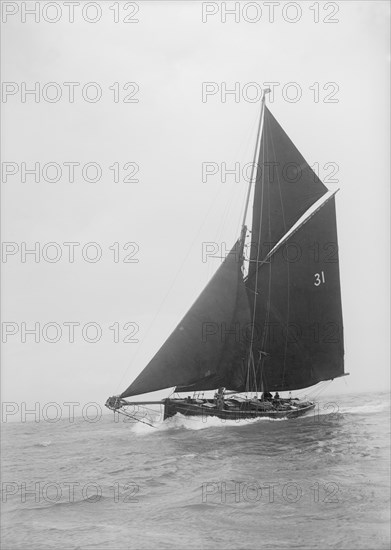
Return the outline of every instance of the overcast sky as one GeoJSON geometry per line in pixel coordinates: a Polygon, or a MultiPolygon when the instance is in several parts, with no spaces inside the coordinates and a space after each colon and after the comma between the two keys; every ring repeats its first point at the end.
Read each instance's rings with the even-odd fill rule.
{"type": "Polygon", "coordinates": [[[330,189],[341,188],[337,196],[337,219],[339,236],[347,378],[333,382],[330,392],[388,389],[389,385],[389,251],[389,3],[374,1],[275,3],[274,22],[264,2],[240,2],[236,16],[222,13],[235,4],[191,1],[126,3],[98,2],[81,11],[86,2],[74,6],[74,23],[70,22],[70,7],[41,1],[39,14],[27,15],[22,9],[35,3],[3,2],[2,77],[6,83],[3,96],[3,196],[2,240],[8,243],[3,261],[2,317],[8,333],[3,349],[2,396],[7,402],[104,402],[108,396],[123,391],[148,362],[218,267],[219,259],[202,260],[202,242],[232,243],[238,237],[247,182],[229,175],[224,183],[219,174],[202,181],[202,162],[243,166],[251,161],[260,104],[253,95],[268,82],[279,83],[268,106],[310,164],[319,163],[320,177],[330,189]],[[29,168],[39,162],[38,182],[28,173],[22,181],[23,163],[29,168]],[[92,341],[97,325],[102,330],[101,340],[95,343],[83,340],[82,328],[89,322],[84,334],[92,341]],[[40,247],[36,263],[32,254],[23,257],[23,247],[32,248],[37,241],[40,247]],[[39,342],[23,331],[38,322],[39,342]],[[124,342],[138,324],[137,343],[124,342]],[[80,163],[71,182],[67,163],[80,163]],[[223,95],[224,88],[233,89],[236,81],[240,95],[223,95]],[[83,255],[93,259],[96,251],[103,253],[99,262],[88,262],[83,255]],[[55,343],[55,325],[44,327],[55,322],[63,331],[55,343]],[[213,94],[203,97],[202,89],[207,81],[213,94]],[[49,162],[63,167],[57,182],[55,165],[44,167],[49,162]],[[70,342],[69,323],[74,321],[74,343],[70,342]],[[69,261],[70,242],[75,243],[73,263],[69,261]],[[37,96],[23,93],[38,84],[37,96]],[[70,85],[74,81],[74,102],[69,102],[70,85]],[[102,173],[99,181],[94,182],[97,164],[102,173]],[[61,252],[58,262],[48,261],[61,252]],[[121,182],[115,182],[117,165],[121,182]],[[98,244],[83,249],[90,241],[98,244]]]}

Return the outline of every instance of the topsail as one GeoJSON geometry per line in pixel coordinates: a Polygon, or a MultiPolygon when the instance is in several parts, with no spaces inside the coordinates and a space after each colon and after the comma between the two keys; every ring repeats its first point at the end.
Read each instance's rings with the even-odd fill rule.
{"type": "Polygon", "coordinates": [[[265,107],[263,130],[259,153],[258,166],[254,196],[249,274],[251,278],[257,267],[256,262],[263,260],[271,249],[292,227],[306,211],[328,191],[266,106],[265,107]]]}

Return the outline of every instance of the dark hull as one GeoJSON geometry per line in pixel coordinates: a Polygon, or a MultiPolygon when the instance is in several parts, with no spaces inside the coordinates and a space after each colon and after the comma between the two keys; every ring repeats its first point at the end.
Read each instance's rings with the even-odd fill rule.
{"type": "Polygon", "coordinates": [[[164,406],[164,420],[173,416],[179,413],[185,416],[196,416],[205,418],[210,417],[216,417],[221,419],[238,421],[244,419],[252,419],[264,417],[274,419],[289,419],[298,417],[303,415],[314,409],[316,403],[308,402],[301,404],[297,403],[283,409],[277,406],[270,410],[262,410],[262,405],[253,404],[247,401],[239,404],[235,407],[226,405],[224,409],[219,409],[209,402],[193,403],[180,399],[166,399],[164,406]]]}

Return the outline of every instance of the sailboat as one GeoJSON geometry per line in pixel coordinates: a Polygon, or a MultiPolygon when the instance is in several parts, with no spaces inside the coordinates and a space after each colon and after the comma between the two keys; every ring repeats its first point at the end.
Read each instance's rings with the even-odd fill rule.
{"type": "Polygon", "coordinates": [[[126,413],[130,406],[164,405],[164,420],[177,414],[236,420],[264,417],[286,419],[306,414],[315,407],[315,402],[292,397],[292,391],[311,387],[321,382],[344,376],[344,349],[335,200],[335,192],[330,192],[312,169],[265,104],[268,89],[263,94],[250,181],[247,193],[241,232],[236,242],[208,284],[169,337],[143,370],[122,394],[107,398],[106,406],[113,411],[126,413]],[[128,398],[160,390],[175,387],[174,395],[159,401],[129,401],[128,398]],[[245,224],[251,195],[253,200],[251,232],[245,224]],[[214,396],[207,398],[204,393],[210,390],[215,391],[214,396]],[[280,397],[279,392],[289,392],[289,397],[280,397]]]}

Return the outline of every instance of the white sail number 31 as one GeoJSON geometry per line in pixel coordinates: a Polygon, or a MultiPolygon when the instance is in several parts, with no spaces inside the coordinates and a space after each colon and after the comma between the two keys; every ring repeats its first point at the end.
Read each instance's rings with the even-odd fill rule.
{"type": "Polygon", "coordinates": [[[321,283],[325,283],[325,278],[324,271],[321,271],[320,275],[319,273],[314,274],[315,280],[314,284],[315,286],[319,286],[321,283]]]}

